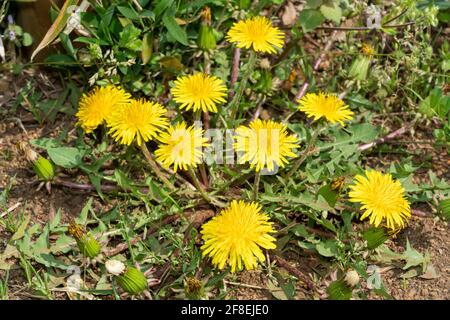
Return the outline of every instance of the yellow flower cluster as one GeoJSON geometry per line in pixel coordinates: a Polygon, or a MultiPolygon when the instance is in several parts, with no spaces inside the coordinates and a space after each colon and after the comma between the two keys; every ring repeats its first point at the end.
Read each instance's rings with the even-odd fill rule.
{"type": "MultiPolygon", "coordinates": [[[[77,114],[79,126],[87,133],[93,132],[99,125],[105,124],[110,135],[119,143],[128,146],[135,142],[139,145],[151,140],[159,140],[159,146],[155,152],[156,158],[164,168],[172,167],[174,171],[187,170],[201,163],[203,155],[202,148],[208,146],[208,140],[204,138],[202,129],[190,126],[184,121],[171,125],[167,115],[167,109],[159,103],[140,99],[134,99],[120,87],[109,85],[94,90],[82,96],[77,114]]],[[[212,258],[212,264],[222,270],[228,263],[232,272],[244,269],[250,270],[256,268],[258,261],[264,261],[265,257],[261,249],[274,249],[276,240],[270,234],[275,232],[268,215],[262,212],[262,207],[254,202],[248,203],[233,200],[229,206],[208,222],[204,224],[201,231],[204,243],[202,247],[203,255],[212,258]]],[[[248,163],[256,172],[266,169],[271,171],[277,166],[283,167],[288,163],[288,159],[297,157],[295,151],[300,147],[298,136],[289,133],[286,124],[273,121],[256,119],[247,126],[241,125],[236,130],[233,147],[238,153],[238,164],[248,163]]],[[[404,196],[404,190],[398,181],[394,181],[390,175],[374,171],[366,171],[365,176],[359,175],[349,194],[350,201],[362,203],[364,212],[360,219],[370,218],[370,222],[376,226],[385,221],[387,227],[393,229],[404,226],[404,222],[410,215],[409,203],[404,196]]],[[[174,101],[178,104],[180,109],[217,113],[219,104],[226,103],[227,87],[222,79],[202,73],[195,73],[190,75],[177,77],[171,90],[174,101]]],[[[283,46],[284,33],[277,28],[266,17],[252,17],[234,24],[227,34],[226,39],[238,47],[264,53],[274,53],[283,46]]],[[[299,100],[299,110],[315,120],[324,119],[332,124],[338,123],[342,126],[353,117],[353,112],[341,99],[334,95],[320,92],[307,94],[299,100]]]]}

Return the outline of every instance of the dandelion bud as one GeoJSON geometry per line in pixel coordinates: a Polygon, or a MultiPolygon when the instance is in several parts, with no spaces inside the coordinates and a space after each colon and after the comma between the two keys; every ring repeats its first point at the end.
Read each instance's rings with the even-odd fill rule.
{"type": "Polygon", "coordinates": [[[79,225],[74,223],[70,223],[68,230],[69,234],[73,236],[76,240],[78,246],[82,254],[87,257],[93,258],[99,254],[101,250],[101,247],[97,240],[91,235],[84,232],[83,228],[79,225]]]}
{"type": "Polygon", "coordinates": [[[366,56],[359,56],[353,62],[350,68],[349,73],[349,77],[358,80],[365,80],[367,77],[368,72],[370,63],[370,59],[366,56]]]}
{"type": "Polygon", "coordinates": [[[186,298],[192,300],[199,300],[203,298],[204,296],[204,288],[203,283],[199,280],[193,277],[191,278],[187,278],[185,283],[184,290],[186,298]]]}
{"type": "Polygon", "coordinates": [[[347,284],[352,287],[356,286],[359,283],[360,279],[360,278],[358,274],[355,270],[349,269],[346,274],[345,279],[344,279],[347,284]]]}
{"type": "Polygon", "coordinates": [[[48,160],[37,153],[25,142],[20,142],[18,146],[20,150],[24,153],[26,159],[33,165],[33,169],[39,178],[44,181],[48,181],[52,180],[55,174],[54,165],[48,160]]]}
{"type": "Polygon", "coordinates": [[[53,165],[50,161],[45,158],[41,156],[39,156],[37,160],[33,163],[33,169],[38,177],[42,180],[47,181],[48,181],[52,180],[55,174],[54,166],[53,165]]]}
{"type": "Polygon", "coordinates": [[[123,274],[116,277],[118,283],[123,290],[131,294],[138,294],[145,290],[148,286],[147,283],[147,279],[143,273],[139,270],[133,267],[129,267],[123,274]]]}
{"type": "Polygon", "coordinates": [[[216,48],[216,38],[212,27],[204,24],[202,23],[199,30],[198,40],[197,43],[201,50],[210,50],[216,48]]]}

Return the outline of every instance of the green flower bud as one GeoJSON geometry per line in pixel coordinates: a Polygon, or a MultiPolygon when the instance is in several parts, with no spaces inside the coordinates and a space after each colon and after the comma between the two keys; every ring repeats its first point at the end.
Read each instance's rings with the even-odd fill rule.
{"type": "Polygon", "coordinates": [[[42,180],[47,181],[48,181],[52,180],[55,175],[54,165],[48,160],[42,156],[38,156],[38,158],[33,164],[33,169],[38,177],[42,180]]]}
{"type": "Polygon", "coordinates": [[[216,48],[216,38],[212,27],[202,23],[200,27],[199,33],[197,41],[198,46],[203,50],[210,50],[216,48]]]}
{"type": "Polygon", "coordinates": [[[143,291],[148,287],[147,283],[147,279],[143,273],[139,270],[133,267],[129,267],[123,274],[116,277],[118,283],[123,290],[133,295],[141,293],[143,291]]]}
{"type": "Polygon", "coordinates": [[[78,246],[80,250],[83,255],[89,258],[93,258],[97,256],[101,251],[101,246],[95,238],[91,234],[86,234],[80,225],[73,223],[69,225],[68,231],[76,240],[78,246]]]}
{"type": "Polygon", "coordinates": [[[365,80],[367,77],[368,72],[370,64],[371,61],[369,57],[365,56],[359,56],[353,62],[350,68],[349,73],[349,77],[358,80],[365,80]]]}
{"type": "Polygon", "coordinates": [[[199,300],[203,298],[204,296],[204,288],[203,283],[199,280],[195,278],[187,278],[185,283],[184,290],[186,298],[192,300],[199,300]]]}

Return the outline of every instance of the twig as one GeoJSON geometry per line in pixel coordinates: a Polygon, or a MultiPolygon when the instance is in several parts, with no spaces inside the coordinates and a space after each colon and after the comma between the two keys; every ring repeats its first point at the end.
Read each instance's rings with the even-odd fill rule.
{"type": "Polygon", "coordinates": [[[407,131],[408,127],[409,126],[404,126],[390,133],[384,137],[378,139],[372,142],[364,144],[358,146],[358,150],[363,151],[364,151],[371,148],[375,146],[383,143],[388,140],[392,139],[403,134],[407,131]]]}
{"type": "Polygon", "coordinates": [[[258,104],[257,108],[253,116],[252,120],[254,120],[258,119],[260,114],[262,110],[262,106],[263,106],[266,100],[266,96],[264,96],[258,104]]]}
{"type": "Polygon", "coordinates": [[[276,261],[279,265],[281,267],[285,269],[294,275],[300,280],[304,282],[310,290],[315,290],[315,286],[313,282],[310,280],[308,276],[303,273],[303,272],[292,266],[289,262],[277,255],[272,255],[272,260],[276,261]]]}
{"type": "MultiPolygon", "coordinates": [[[[334,38],[337,32],[338,31],[334,31],[330,36],[330,38],[319,56],[315,62],[313,68],[313,72],[317,71],[321,63],[325,56],[326,52],[330,49],[332,44],[333,44],[334,38]]],[[[294,99],[294,103],[295,102],[304,96],[310,84],[306,80],[300,89],[297,93],[294,99]]]]}
{"type": "MultiPolygon", "coordinates": [[[[333,27],[321,26],[323,27],[318,27],[315,29],[324,30],[344,31],[368,31],[375,30],[378,28],[368,27],[333,27]]],[[[407,23],[395,25],[382,25],[381,28],[401,28],[415,24],[415,22],[407,22],[407,23]]]]}
{"type": "Polygon", "coordinates": [[[2,218],[6,215],[14,210],[21,205],[21,202],[19,202],[9,208],[0,215],[0,218],[2,218]]]}
{"type": "MultiPolygon", "coordinates": [[[[84,184],[76,183],[69,181],[59,179],[55,179],[52,183],[54,185],[61,186],[73,189],[77,189],[81,190],[92,191],[96,190],[96,186],[89,184],[84,184]]],[[[105,192],[110,192],[114,191],[118,189],[118,185],[102,185],[101,184],[100,189],[105,192]]]]}
{"type": "Polygon", "coordinates": [[[418,217],[427,218],[432,218],[433,216],[428,214],[425,212],[421,210],[415,209],[411,209],[411,214],[418,217]]]}
{"type": "Polygon", "coordinates": [[[240,48],[235,47],[237,48],[234,49],[233,61],[231,78],[230,83],[230,87],[229,94],[228,96],[230,101],[234,96],[234,87],[237,81],[238,77],[240,60],[240,48]]]}
{"type": "Polygon", "coordinates": [[[226,280],[224,280],[224,283],[235,286],[248,288],[262,290],[269,290],[268,288],[264,288],[264,287],[253,285],[242,283],[234,282],[226,280]]]}

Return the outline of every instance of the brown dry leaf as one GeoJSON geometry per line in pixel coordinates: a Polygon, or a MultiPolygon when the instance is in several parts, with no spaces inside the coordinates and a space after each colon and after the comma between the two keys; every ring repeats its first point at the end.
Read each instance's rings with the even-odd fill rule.
{"type": "Polygon", "coordinates": [[[287,26],[292,26],[295,24],[297,17],[297,10],[291,1],[288,1],[285,6],[284,9],[283,13],[281,18],[284,25],[287,26]]]}

